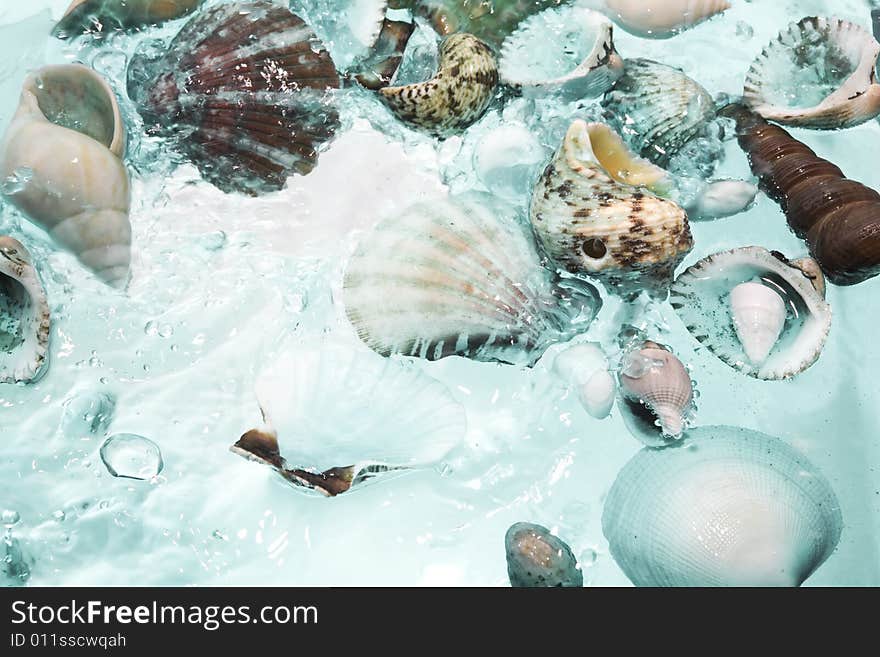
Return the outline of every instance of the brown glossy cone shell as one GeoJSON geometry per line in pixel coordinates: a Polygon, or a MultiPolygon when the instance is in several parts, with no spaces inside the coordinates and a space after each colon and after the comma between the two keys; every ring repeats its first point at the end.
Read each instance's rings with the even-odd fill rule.
{"type": "Polygon", "coordinates": [[[769,123],[742,105],[732,105],[721,112],[736,119],[739,144],[748,155],[753,173],[759,178],[761,188],[781,206],[793,231],[807,242],[812,256],[819,264],[828,279],[836,285],[854,285],[880,274],[880,194],[862,184],[847,178],[837,166],[817,156],[814,151],[781,128],[769,123]]]}

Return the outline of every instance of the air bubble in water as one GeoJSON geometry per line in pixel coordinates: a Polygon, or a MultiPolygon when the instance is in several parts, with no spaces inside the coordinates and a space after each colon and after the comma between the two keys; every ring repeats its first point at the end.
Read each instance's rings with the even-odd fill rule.
{"type": "Polygon", "coordinates": [[[164,466],[160,450],[156,444],[145,437],[133,434],[115,434],[106,440],[102,446],[100,452],[101,458],[108,470],[113,476],[141,480],[148,480],[158,475],[162,470],[164,466]]]}
{"type": "Polygon", "coordinates": [[[63,405],[64,409],[59,428],[60,433],[65,437],[76,438],[92,435],[104,434],[112,421],[116,404],[116,399],[111,393],[89,390],[76,393],[65,401],[63,405]]]}
{"type": "Polygon", "coordinates": [[[17,511],[9,509],[4,509],[0,515],[0,520],[6,529],[10,529],[17,524],[20,520],[20,515],[17,511]]]}

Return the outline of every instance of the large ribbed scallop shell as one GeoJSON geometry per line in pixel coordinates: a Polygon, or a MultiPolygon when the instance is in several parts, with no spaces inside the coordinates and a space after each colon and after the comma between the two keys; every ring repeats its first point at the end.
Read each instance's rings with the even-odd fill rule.
{"type": "Polygon", "coordinates": [[[205,179],[223,190],[252,194],[281,189],[291,173],[308,174],[316,164],[320,147],[330,139],[339,122],[336,111],[324,100],[326,90],[339,87],[340,81],[333,62],[308,25],[290,11],[267,0],[233,2],[210,7],[188,22],[172,41],[166,53],[156,61],[146,62],[136,58],[129,69],[129,94],[135,99],[148,127],[154,127],[173,140],[173,145],[197,166],[205,179]]]}
{"type": "Polygon", "coordinates": [[[728,365],[752,377],[769,380],[790,378],[810,367],[819,357],[830,329],[831,309],[810,277],[815,275],[800,264],[791,262],[780,254],[760,247],[744,247],[715,254],[700,261],[683,272],[672,285],[670,299],[672,305],[694,337],[728,365]],[[738,336],[731,310],[730,294],[733,289],[745,282],[758,282],[769,287],[782,297],[787,311],[785,325],[776,344],[763,362],[755,363],[749,358],[738,336]]]}
{"type": "Polygon", "coordinates": [[[726,0],[605,0],[607,14],[617,23],[627,31],[638,36],[650,38],[669,38],[726,10],[732,5],[726,0]]]}
{"type": "Polygon", "coordinates": [[[73,0],[62,18],[53,30],[53,34],[60,38],[68,38],[84,31],[104,32],[113,27],[132,28],[159,23],[180,18],[195,10],[205,0],[73,0]]]}
{"type": "Polygon", "coordinates": [[[337,345],[324,344],[317,348],[296,348],[284,351],[278,359],[260,373],[256,386],[256,395],[264,416],[264,426],[246,433],[232,449],[238,454],[273,466],[291,483],[317,489],[330,496],[346,491],[349,487],[384,471],[429,466],[437,463],[464,438],[466,430],[465,411],[443,384],[405,363],[337,345]]]}
{"type": "Polygon", "coordinates": [[[602,524],[613,558],[636,586],[799,586],[833,553],[842,532],[842,517],[835,493],[822,473],[806,458],[780,440],[751,430],[720,426],[691,429],[681,447],[641,450],[619,473],[605,501],[602,524]]]}
{"type": "Polygon", "coordinates": [[[437,74],[427,81],[401,86],[389,86],[379,90],[380,96],[401,121],[438,136],[465,129],[481,117],[493,98],[498,81],[497,61],[490,47],[472,35],[461,33],[446,38],[440,48],[437,74]]]}
{"type": "Polygon", "coordinates": [[[820,129],[838,129],[858,125],[880,114],[880,87],[875,78],[875,67],[880,51],[880,43],[866,30],[860,26],[840,19],[809,17],[789,26],[762,53],[751,67],[745,83],[744,99],[757,113],[770,120],[789,125],[820,129]]]}
{"type": "Polygon", "coordinates": [[[646,59],[630,59],[625,62],[624,74],[602,101],[606,118],[638,154],[664,167],[682,146],[698,135],[715,114],[715,101],[704,88],[679,69],[646,59]]]}
{"type": "Polygon", "coordinates": [[[42,374],[47,361],[50,325],[50,313],[45,292],[26,248],[19,241],[7,236],[0,236],[0,383],[27,382],[34,380],[42,374]]]}
{"type": "Polygon", "coordinates": [[[623,72],[624,62],[614,49],[613,28],[609,20],[601,13],[577,6],[567,6],[557,9],[549,9],[525,20],[503,43],[500,56],[499,69],[502,82],[520,89],[526,94],[561,93],[568,97],[578,99],[600,95],[609,89],[623,72]]]}
{"type": "Polygon", "coordinates": [[[676,267],[692,247],[692,239],[685,211],[672,202],[654,195],[650,190],[667,192],[668,178],[664,171],[629,152],[618,135],[605,124],[589,124],[578,119],[569,129],[561,147],[538,181],[531,202],[531,223],[546,253],[557,266],[570,272],[594,277],[602,281],[611,292],[633,297],[643,290],[664,298],[676,267]]]}
{"type": "Polygon", "coordinates": [[[364,238],[349,261],[344,280],[344,298],[346,314],[363,341],[381,355],[402,354],[434,360],[455,354],[481,361],[499,361],[517,364],[533,364],[551,343],[565,341],[586,327],[600,307],[597,291],[584,281],[572,292],[563,291],[552,273],[543,267],[527,229],[517,218],[516,211],[493,202],[490,197],[471,196],[416,204],[397,216],[382,221],[364,238]]]}

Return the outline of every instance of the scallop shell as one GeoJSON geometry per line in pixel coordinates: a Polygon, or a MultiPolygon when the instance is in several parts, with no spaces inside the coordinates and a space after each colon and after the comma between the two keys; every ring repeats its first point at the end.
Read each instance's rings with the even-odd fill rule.
{"type": "Polygon", "coordinates": [[[482,116],[494,96],[498,81],[497,63],[490,47],[472,35],[461,33],[446,38],[440,48],[437,75],[428,81],[400,86],[390,86],[379,90],[381,98],[401,121],[434,135],[441,136],[467,128],[482,116]]]}
{"type": "Polygon", "coordinates": [[[597,290],[587,283],[578,282],[577,288],[568,290],[544,267],[516,211],[480,194],[413,205],[400,215],[383,220],[363,239],[348,263],[344,281],[345,312],[363,342],[382,355],[401,354],[433,360],[456,354],[480,361],[495,361],[532,365],[550,344],[565,341],[586,328],[601,306],[597,290]]]}
{"type": "Polygon", "coordinates": [[[880,87],[875,78],[875,67],[880,51],[880,44],[869,32],[858,25],[841,19],[809,17],[789,26],[766,48],[753,64],[746,79],[744,101],[764,118],[783,124],[818,129],[838,129],[858,125],[880,114],[880,87]],[[792,98],[799,100],[799,104],[792,104],[792,98]]]}
{"type": "Polygon", "coordinates": [[[624,357],[619,375],[620,395],[619,407],[626,423],[633,436],[652,447],[664,446],[675,440],[679,440],[691,421],[695,408],[692,379],[681,361],[665,347],[653,342],[647,341],[629,351],[624,357]]]}
{"type": "Polygon", "coordinates": [[[379,39],[388,7],[388,0],[290,0],[289,5],[291,11],[300,16],[312,27],[320,40],[328,49],[333,60],[341,70],[346,70],[358,59],[366,55],[379,39]]]}
{"type": "Polygon", "coordinates": [[[406,363],[333,344],[325,344],[318,348],[290,348],[258,375],[256,395],[263,413],[264,425],[245,433],[233,447],[234,453],[272,466],[291,483],[315,489],[327,495],[336,495],[365,480],[386,471],[424,467],[438,463],[463,439],[466,430],[465,411],[444,385],[406,363]]]}
{"type": "Polygon", "coordinates": [[[510,527],[505,536],[505,547],[509,579],[512,587],[540,588],[545,587],[583,587],[583,575],[569,546],[559,538],[551,534],[546,527],[530,523],[518,522],[510,527]]]}
{"type": "Polygon", "coordinates": [[[805,457],[775,437],[744,429],[720,426],[691,429],[680,447],[642,450],[620,471],[605,501],[601,525],[616,563],[636,586],[799,586],[833,553],[842,532],[842,518],[838,501],[827,479],[805,457]]]}
{"type": "Polygon", "coordinates": [[[47,362],[50,326],[50,313],[45,292],[34,267],[29,252],[19,241],[7,236],[0,236],[0,383],[29,382],[38,379],[44,372],[47,362]]]}
{"type": "Polygon", "coordinates": [[[53,35],[63,39],[85,32],[101,32],[113,27],[132,28],[155,24],[183,17],[198,8],[205,0],[73,0],[62,18],[53,30],[53,35]]]}
{"type": "Polygon", "coordinates": [[[308,25],[288,10],[266,0],[221,4],[207,9],[189,21],[174,38],[164,55],[152,61],[136,56],[129,68],[129,94],[135,101],[149,128],[169,138],[173,146],[194,163],[208,182],[227,192],[235,191],[251,195],[283,188],[290,173],[308,174],[316,164],[319,150],[332,136],[338,124],[337,112],[324,98],[326,90],[338,88],[340,81],[333,62],[308,25]]]}
{"type": "Polygon", "coordinates": [[[675,269],[693,245],[686,213],[674,203],[650,192],[666,193],[670,184],[666,172],[629,152],[619,136],[606,125],[578,120],[571,125],[561,147],[538,181],[531,202],[531,223],[548,257],[559,267],[573,273],[591,276],[601,280],[612,293],[633,297],[644,290],[655,296],[665,297],[675,269]]]}
{"type": "Polygon", "coordinates": [[[606,118],[638,154],[660,166],[666,167],[682,146],[698,135],[715,116],[715,103],[710,94],[700,85],[679,69],[646,59],[627,59],[624,74],[602,100],[606,118]]]}
{"type": "Polygon", "coordinates": [[[787,310],[782,297],[770,287],[761,283],[745,282],[734,287],[730,293],[730,313],[736,333],[750,362],[756,367],[764,363],[781,335],[786,320],[787,310]]]}
{"type": "Polygon", "coordinates": [[[617,393],[617,383],[609,371],[608,359],[598,343],[585,343],[572,346],[559,353],[553,363],[553,370],[562,380],[574,386],[581,404],[590,415],[597,419],[604,419],[610,414],[617,393]]]}
{"type": "Polygon", "coordinates": [[[602,14],[579,6],[567,6],[557,9],[549,9],[525,20],[502,44],[498,71],[502,82],[520,89],[529,95],[557,92],[574,99],[597,96],[608,90],[623,73],[624,63],[614,48],[612,24],[602,14]]]}
{"type": "Polygon", "coordinates": [[[670,302],[694,337],[728,365],[754,378],[773,380],[790,378],[807,369],[819,358],[831,326],[831,309],[808,274],[803,271],[803,265],[790,262],[782,254],[754,246],[735,249],[711,255],[692,266],[680,275],[672,286],[670,302]],[[779,339],[764,362],[755,363],[750,359],[738,337],[735,320],[730,309],[731,293],[738,285],[749,282],[761,283],[774,290],[785,302],[787,316],[779,339]]]}
{"type": "Polygon", "coordinates": [[[719,14],[730,8],[730,3],[725,0],[605,0],[606,12],[615,22],[628,32],[641,37],[662,39],[671,37],[719,14]]]}

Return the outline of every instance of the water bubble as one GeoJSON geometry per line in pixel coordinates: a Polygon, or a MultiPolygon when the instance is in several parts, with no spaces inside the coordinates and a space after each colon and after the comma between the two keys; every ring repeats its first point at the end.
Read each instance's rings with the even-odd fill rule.
{"type": "Polygon", "coordinates": [[[54,512],[53,511],[52,517],[59,522],[63,522],[65,520],[66,516],[65,512],[62,510],[58,510],[54,512]]]}
{"type": "Polygon", "coordinates": [[[105,434],[112,420],[116,405],[116,397],[110,393],[94,390],[85,390],[75,393],[63,402],[63,412],[58,431],[65,437],[80,438],[85,436],[105,434]]]}
{"type": "Polygon", "coordinates": [[[17,524],[20,520],[20,515],[17,511],[9,509],[4,509],[0,515],[0,522],[8,529],[10,529],[17,524]]]}
{"type": "Polygon", "coordinates": [[[221,230],[217,230],[203,235],[199,238],[199,242],[202,247],[208,251],[215,252],[223,249],[227,242],[227,236],[225,232],[221,230]]]}
{"type": "Polygon", "coordinates": [[[141,480],[148,480],[158,475],[162,470],[164,465],[159,447],[153,442],[145,437],[133,434],[115,434],[106,440],[102,446],[100,452],[101,458],[108,470],[113,476],[141,480]]]}
{"type": "Polygon", "coordinates": [[[149,320],[144,327],[144,331],[146,335],[150,336],[154,336],[158,335],[159,328],[159,324],[154,320],[149,320]]]}
{"type": "Polygon", "coordinates": [[[595,549],[591,548],[587,548],[581,552],[578,561],[582,569],[590,567],[594,565],[598,559],[598,553],[595,549]]]}

